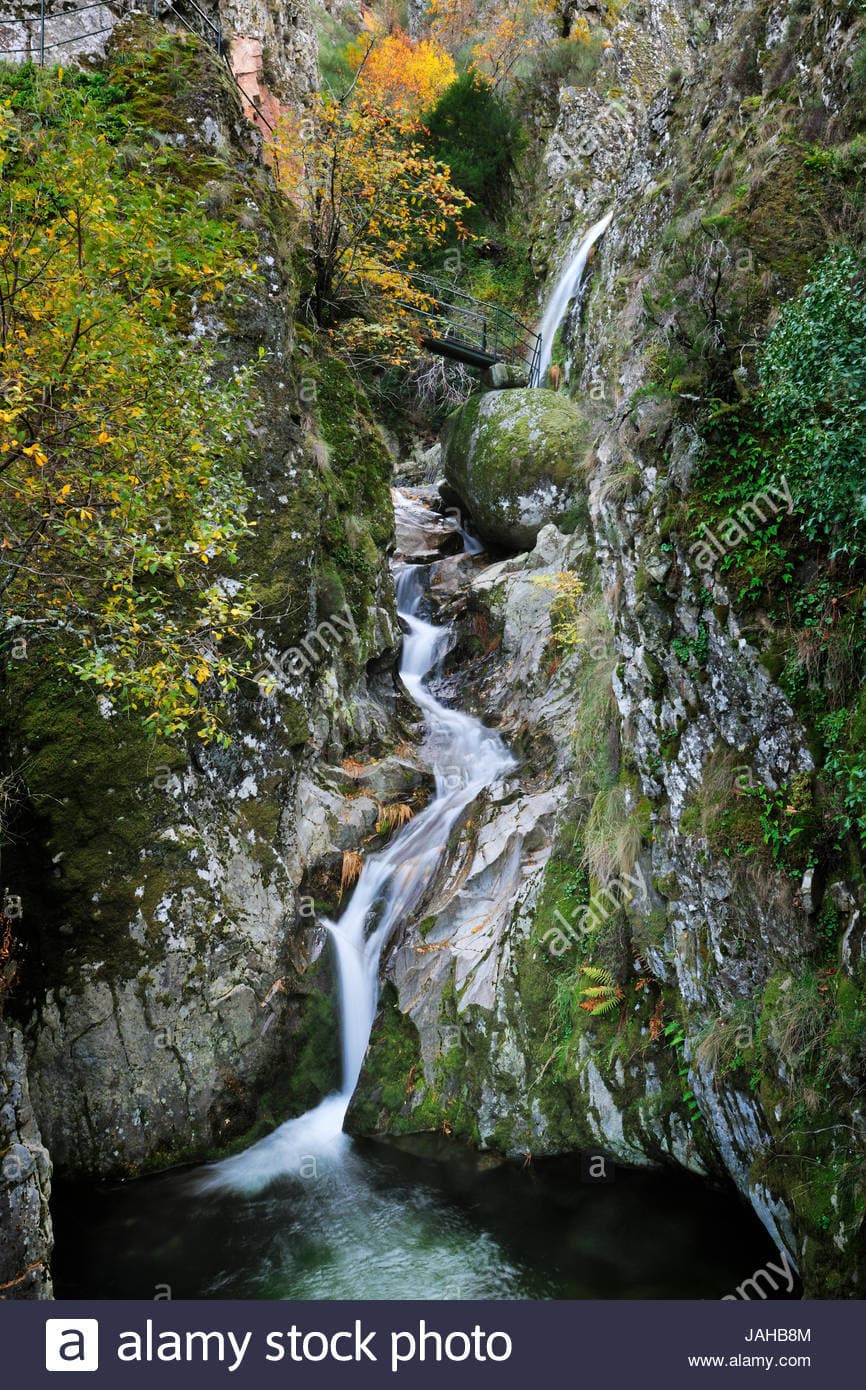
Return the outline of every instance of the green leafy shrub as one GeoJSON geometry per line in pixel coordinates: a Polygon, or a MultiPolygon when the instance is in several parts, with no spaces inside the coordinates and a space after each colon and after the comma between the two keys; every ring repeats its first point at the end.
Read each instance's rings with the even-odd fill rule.
{"type": "Polygon", "coordinates": [[[817,721],[817,729],[826,749],[824,768],[833,789],[831,797],[838,831],[843,834],[855,833],[862,849],[866,851],[866,753],[857,738],[856,719],[848,709],[825,712],[817,721]]]}
{"type": "Polygon", "coordinates": [[[502,210],[510,191],[513,162],[522,140],[520,122],[481,74],[474,70],[463,74],[447,88],[434,107],[424,117],[428,142],[436,158],[449,166],[453,182],[490,216],[502,210]]]}
{"type": "Polygon", "coordinates": [[[866,256],[844,247],[824,259],[799,297],[785,308],[767,343],[761,364],[763,414],[777,437],[777,470],[786,476],[809,539],[829,543],[833,554],[860,555],[866,542],[866,494],[862,463],[866,448],[866,256]]]}
{"type": "Polygon", "coordinates": [[[852,66],[852,90],[861,96],[866,95],[866,38],[862,38],[855,54],[852,66]]]}
{"type": "Polygon", "coordinates": [[[252,606],[239,580],[230,592],[219,579],[237,559],[239,542],[253,530],[245,515],[252,493],[242,474],[246,441],[257,414],[252,370],[221,380],[218,354],[206,338],[188,333],[194,317],[231,303],[253,276],[250,238],[234,225],[211,217],[165,174],[168,154],[157,141],[138,149],[134,168],[115,145],[122,117],[111,107],[120,89],[92,75],[0,70],[0,162],[8,200],[0,242],[0,332],[3,603],[6,628],[43,645],[53,665],[97,687],[123,709],[137,711],[152,733],[175,734],[193,728],[203,739],[225,738],[212,699],[232,689],[245,671],[252,606]]]}

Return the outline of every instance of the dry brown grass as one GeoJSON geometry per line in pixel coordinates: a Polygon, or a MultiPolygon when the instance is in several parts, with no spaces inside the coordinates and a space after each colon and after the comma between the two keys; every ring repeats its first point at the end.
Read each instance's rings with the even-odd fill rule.
{"type": "Polygon", "coordinates": [[[377,833],[391,833],[407,824],[413,817],[415,813],[412,807],[405,803],[393,803],[386,806],[379,805],[380,814],[376,826],[377,833]]]}
{"type": "Polygon", "coordinates": [[[712,827],[738,795],[737,770],[742,758],[732,748],[718,744],[704,764],[701,783],[693,794],[692,803],[696,809],[701,835],[706,838],[712,827]]]}
{"type": "Polygon", "coordinates": [[[344,849],[342,858],[341,881],[340,886],[339,899],[342,900],[345,889],[354,885],[360,877],[363,867],[363,857],[359,852],[344,849]]]}
{"type": "Polygon", "coordinates": [[[4,915],[0,915],[0,996],[10,988],[14,981],[16,973],[16,968],[12,960],[14,945],[11,921],[4,915]]]}
{"type": "Polygon", "coordinates": [[[608,887],[616,878],[623,878],[630,874],[639,853],[642,835],[639,819],[630,803],[629,789],[625,785],[617,784],[609,788],[602,788],[595,797],[584,827],[584,863],[592,877],[603,887],[608,887]]]}
{"type": "Polygon", "coordinates": [[[605,475],[599,487],[598,500],[600,504],[610,501],[616,503],[622,501],[635,488],[641,477],[641,471],[640,466],[636,460],[630,458],[611,468],[605,475]]]}

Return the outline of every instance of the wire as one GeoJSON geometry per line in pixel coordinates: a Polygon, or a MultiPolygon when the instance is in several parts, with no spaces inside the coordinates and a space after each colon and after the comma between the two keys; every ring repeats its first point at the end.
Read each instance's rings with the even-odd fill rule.
{"type": "Polygon", "coordinates": [[[30,47],[14,49],[0,49],[0,58],[12,54],[33,54],[37,52],[46,52],[52,49],[71,43],[78,42],[98,34],[110,31],[116,27],[113,23],[93,30],[55,41],[49,44],[40,45],[37,35],[34,39],[30,47]]]}
{"type": "MultiPolygon", "coordinates": [[[[257,120],[261,121],[272,134],[276,128],[259,108],[250,94],[246,92],[232,69],[224,46],[221,26],[215,24],[193,0],[184,0],[201,20],[209,32],[204,34],[194,27],[176,7],[171,0],[167,0],[167,7],[189,32],[216,50],[225,60],[227,70],[243,101],[251,107],[257,120]]],[[[38,33],[34,33],[29,46],[10,49],[0,49],[0,58],[15,55],[26,55],[30,57],[110,31],[116,26],[111,24],[45,44],[40,42],[38,33]]],[[[66,11],[52,12],[46,8],[45,17],[49,21],[70,16],[91,9],[108,7],[107,0],[90,0],[85,4],[66,11]]],[[[17,22],[11,17],[0,16],[0,24],[17,22]]],[[[35,24],[35,18],[29,22],[35,24]]]]}

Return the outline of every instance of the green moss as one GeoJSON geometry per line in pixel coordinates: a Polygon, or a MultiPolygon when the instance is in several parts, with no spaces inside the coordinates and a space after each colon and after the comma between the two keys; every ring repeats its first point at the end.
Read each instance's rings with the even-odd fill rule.
{"type": "Polygon", "coordinates": [[[632,929],[634,940],[639,950],[649,947],[660,949],[664,946],[668,923],[668,916],[665,909],[661,908],[652,910],[645,914],[634,913],[631,917],[632,929]]]}
{"type": "MultiPolygon", "coordinates": [[[[568,925],[581,923],[583,910],[589,904],[591,892],[589,875],[582,861],[582,845],[573,826],[560,832],[557,847],[545,866],[544,878],[533,921],[532,935],[536,941],[559,947],[568,925]]],[[[569,950],[573,946],[574,938],[569,938],[569,950]]]]}
{"type": "MultiPolygon", "coordinates": [[[[381,434],[371,416],[364,392],[343,363],[320,349],[312,363],[304,363],[304,376],[314,392],[319,431],[326,447],[320,454],[313,489],[318,495],[311,511],[305,508],[305,523],[295,528],[301,536],[308,534],[310,514],[319,516],[322,561],[317,571],[315,584],[319,617],[330,617],[348,603],[359,631],[374,601],[380,580],[383,556],[393,541],[393,512],[390,491],[393,468],[381,434]]],[[[347,651],[346,656],[361,659],[364,653],[347,651]]]]}
{"type": "Polygon", "coordinates": [[[771,267],[784,283],[789,292],[797,291],[806,279],[813,263],[826,247],[828,222],[832,220],[834,205],[838,198],[819,170],[809,164],[801,147],[791,144],[783,148],[782,158],[774,162],[772,170],[751,196],[747,212],[748,227],[745,240],[762,262],[771,267]]]}
{"type": "Polygon", "coordinates": [[[657,701],[662,700],[667,684],[667,679],[664,669],[661,664],[652,653],[644,651],[644,664],[650,678],[650,689],[652,700],[657,701]]]}
{"type": "Polygon", "coordinates": [[[123,118],[131,127],[161,134],[182,134],[188,141],[194,134],[195,124],[185,121],[188,114],[201,120],[213,111],[215,98],[223,110],[234,119],[238,108],[238,98],[228,75],[214,59],[212,50],[193,34],[167,33],[163,26],[144,16],[135,16],[116,29],[111,38],[109,58],[111,77],[122,85],[127,97],[121,108],[123,118]]]}
{"type": "Polygon", "coordinates": [[[669,900],[677,900],[681,895],[681,886],[678,877],[673,871],[665,875],[659,876],[653,880],[653,885],[659,894],[669,900]]]}
{"type": "Polygon", "coordinates": [[[159,841],[159,828],[169,804],[165,786],[188,765],[183,747],[149,742],[140,724],[120,715],[104,718],[91,692],[45,668],[35,659],[11,665],[4,699],[16,763],[24,768],[30,802],[24,821],[7,850],[5,871],[24,899],[28,919],[41,926],[43,966],[62,977],[78,958],[100,959],[109,978],[119,972],[135,973],[146,957],[146,948],[131,941],[126,928],[139,912],[146,918],[164,894],[194,880],[183,844],[159,841]],[[66,927],[63,936],[55,935],[52,925],[66,927]],[[147,853],[147,868],[140,862],[147,853]]]}
{"type": "MultiPolygon", "coordinates": [[[[300,1025],[292,1038],[293,1058],[291,1066],[286,1068],[286,1088],[280,1104],[281,1120],[290,1114],[300,1114],[317,1104],[323,1097],[339,1089],[341,1078],[340,1027],[335,992],[328,986],[323,992],[311,992],[305,998],[300,1025]]],[[[309,972],[305,982],[313,991],[322,981],[322,970],[309,972]]]]}
{"type": "MultiPolygon", "coordinates": [[[[435,1085],[429,1087],[425,1084],[418,1034],[411,1020],[401,1012],[393,986],[385,984],[361,1080],[350,1110],[349,1127],[353,1133],[370,1134],[385,1132],[397,1135],[437,1130],[478,1140],[473,1107],[467,1104],[460,1091],[460,1075],[465,1060],[457,1044],[437,1060],[435,1085]]],[[[447,997],[442,1006],[447,1009],[447,997]]]]}
{"type": "Polygon", "coordinates": [[[522,522],[521,499],[537,491],[550,499],[546,504],[547,520],[557,521],[564,513],[575,522],[585,513],[580,501],[579,465],[592,441],[592,429],[586,414],[565,395],[546,389],[515,389],[474,394],[460,409],[449,416],[443,435],[445,475],[473,514],[480,529],[495,542],[506,546],[532,545],[538,528],[522,522]]]}

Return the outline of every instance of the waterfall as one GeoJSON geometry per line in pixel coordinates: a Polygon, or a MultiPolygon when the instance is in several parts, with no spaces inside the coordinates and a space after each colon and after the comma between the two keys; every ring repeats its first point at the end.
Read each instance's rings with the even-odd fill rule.
{"type": "Polygon", "coordinates": [[[587,232],[570,258],[556,283],[544,313],[540,329],[542,342],[538,373],[538,385],[544,386],[551,361],[555,335],[566,313],[569,303],[577,292],[582,280],[591,250],[611,222],[613,215],[611,210],[587,232]]]}
{"type": "MultiPolygon", "coordinates": [[[[339,1158],[349,1145],[342,1126],[362,1068],[378,1004],[379,962],[383,947],[409,915],[434,876],[460,813],[486,788],[502,778],[516,763],[500,738],[475,718],[441,704],[427,688],[426,678],[437,671],[448,648],[449,630],[425,621],[420,615],[425,593],[423,578],[428,565],[404,564],[395,570],[398,612],[406,628],[400,666],[402,682],[424,715],[425,735],[422,753],[435,775],[435,794],[429,805],[395,835],[386,848],[366,860],[349,905],[338,922],[324,922],[334,945],[338,972],[342,1053],[342,1083],[340,1093],[327,1097],[316,1108],[288,1122],[244,1152],[203,1169],[198,1179],[200,1188],[257,1191],[282,1173],[296,1173],[301,1163],[312,1156],[339,1158]]],[[[479,543],[464,535],[466,553],[476,553],[479,543]]]]}

